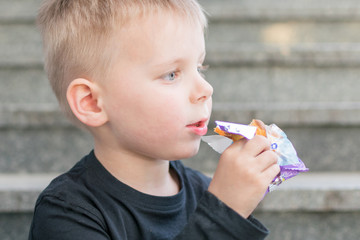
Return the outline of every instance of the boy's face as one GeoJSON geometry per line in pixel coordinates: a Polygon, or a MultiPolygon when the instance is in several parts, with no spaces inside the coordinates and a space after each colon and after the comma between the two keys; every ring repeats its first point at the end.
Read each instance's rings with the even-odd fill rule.
{"type": "Polygon", "coordinates": [[[120,32],[118,46],[113,50],[119,52],[115,65],[109,77],[101,83],[103,105],[109,120],[107,124],[111,131],[110,146],[114,150],[148,159],[174,160],[191,157],[197,153],[202,135],[206,133],[212,106],[212,88],[204,79],[201,74],[202,65],[205,57],[205,46],[202,26],[188,23],[182,18],[169,13],[159,13],[135,21],[120,32]]]}

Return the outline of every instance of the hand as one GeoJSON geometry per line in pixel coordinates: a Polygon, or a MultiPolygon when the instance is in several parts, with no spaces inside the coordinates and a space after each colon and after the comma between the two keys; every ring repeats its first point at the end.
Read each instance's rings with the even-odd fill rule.
{"type": "Polygon", "coordinates": [[[270,141],[262,136],[256,136],[250,140],[243,139],[235,142],[223,152],[213,178],[209,186],[208,190],[235,211],[245,218],[249,216],[257,206],[262,199],[270,183],[281,170],[277,162],[278,155],[270,149],[270,141]]]}

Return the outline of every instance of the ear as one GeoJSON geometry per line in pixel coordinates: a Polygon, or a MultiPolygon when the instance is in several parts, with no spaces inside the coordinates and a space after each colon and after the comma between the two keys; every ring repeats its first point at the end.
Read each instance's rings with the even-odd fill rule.
{"type": "Polygon", "coordinates": [[[83,78],[79,78],[72,81],[68,87],[67,92],[67,99],[70,107],[75,116],[83,123],[88,126],[95,127],[99,127],[107,122],[107,116],[101,104],[100,93],[98,86],[93,82],[83,78]]]}

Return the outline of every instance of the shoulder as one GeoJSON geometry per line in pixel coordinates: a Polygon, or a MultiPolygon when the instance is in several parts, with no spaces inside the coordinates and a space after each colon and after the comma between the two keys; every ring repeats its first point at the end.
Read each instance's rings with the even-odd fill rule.
{"type": "Polygon", "coordinates": [[[101,214],[97,210],[94,203],[95,199],[91,190],[89,187],[90,183],[88,182],[87,171],[86,157],[85,157],[80,161],[71,169],[67,172],[53,179],[47,187],[42,191],[37,200],[35,207],[35,214],[42,209],[49,211],[55,211],[69,210],[97,218],[101,218],[101,214]]]}
{"type": "Polygon", "coordinates": [[[76,191],[81,190],[84,186],[84,179],[83,175],[85,174],[86,168],[84,163],[85,159],[84,157],[82,160],[77,163],[74,167],[67,172],[60,175],[51,181],[50,183],[44,190],[40,195],[39,198],[40,200],[42,197],[51,196],[58,197],[65,200],[67,196],[67,192],[76,191]]]}
{"type": "Polygon", "coordinates": [[[36,203],[30,231],[30,239],[105,239],[100,237],[106,234],[107,226],[103,216],[96,203],[96,199],[91,192],[87,189],[81,173],[73,175],[71,171],[54,179],[44,191],[40,195],[36,203]],[[94,237],[85,237],[91,233],[94,237]]]}

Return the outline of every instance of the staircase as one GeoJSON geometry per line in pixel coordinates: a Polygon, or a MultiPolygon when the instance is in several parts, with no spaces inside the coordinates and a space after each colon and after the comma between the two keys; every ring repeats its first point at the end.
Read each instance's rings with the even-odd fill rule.
{"type": "MultiPolygon", "coordinates": [[[[207,35],[207,63],[211,66],[206,77],[215,89],[211,130],[214,120],[248,123],[254,118],[262,119],[266,124],[275,123],[285,131],[297,150],[299,156],[310,169],[310,173],[304,173],[282,184],[279,189],[267,195],[255,213],[256,217],[265,223],[271,231],[270,240],[341,240],[360,240],[360,154],[359,150],[360,122],[360,47],[360,2],[353,0],[301,0],[297,1],[201,0],[202,5],[210,13],[210,23],[207,35]]],[[[41,0],[0,0],[0,193],[0,239],[9,240],[26,239],[36,197],[54,176],[69,169],[76,161],[89,152],[92,146],[89,135],[73,127],[61,114],[43,71],[41,41],[34,23],[36,12],[41,0]]],[[[213,173],[219,156],[203,143],[199,155],[183,162],[208,174],[213,173]]]]}

